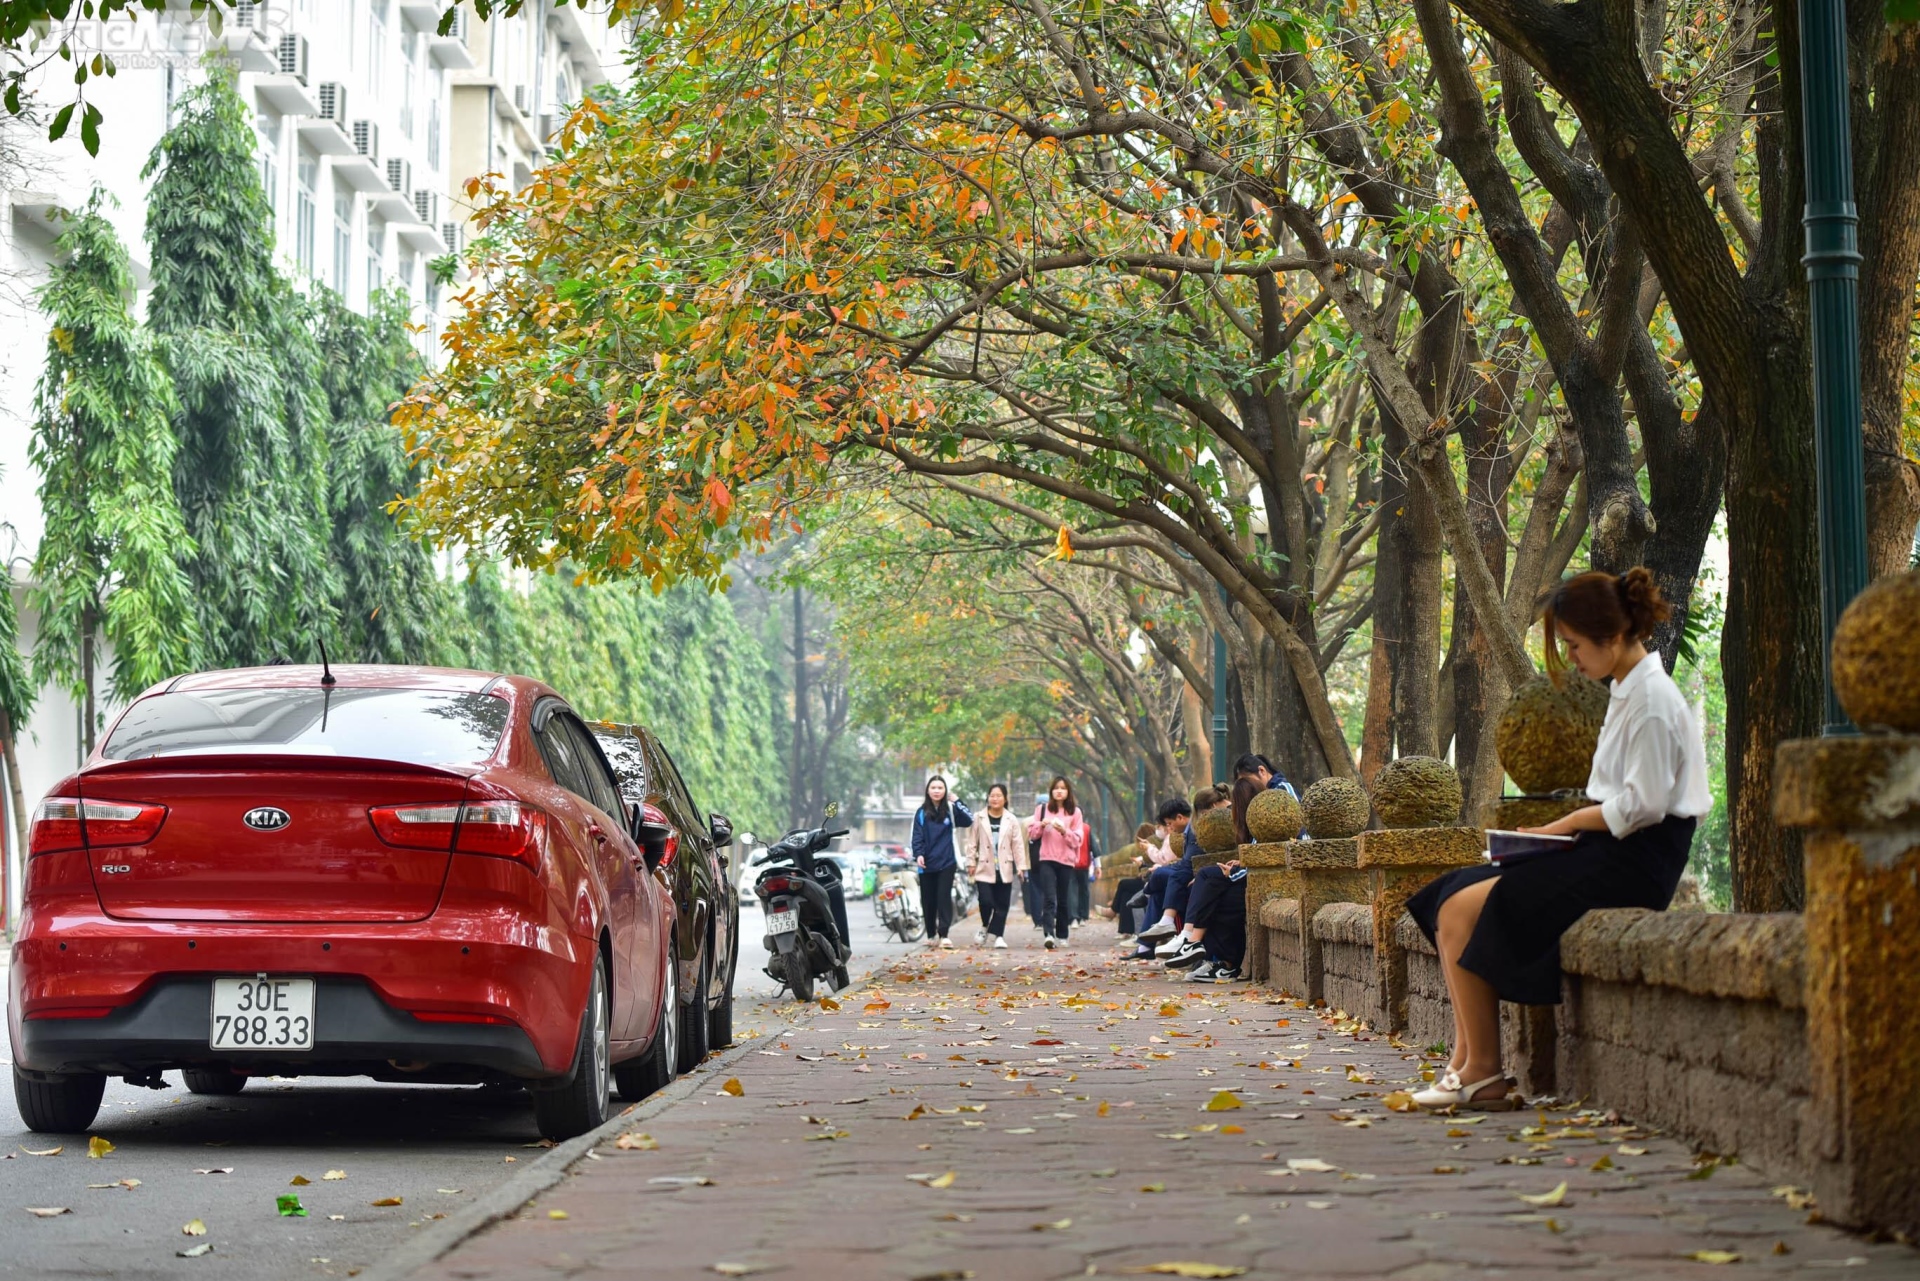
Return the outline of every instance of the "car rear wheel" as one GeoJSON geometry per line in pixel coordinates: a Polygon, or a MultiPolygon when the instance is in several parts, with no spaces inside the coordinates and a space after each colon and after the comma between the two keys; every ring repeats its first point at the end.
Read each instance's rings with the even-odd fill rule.
{"type": "Polygon", "coordinates": [[[186,1069],[182,1071],[183,1082],[191,1093],[199,1095],[228,1096],[240,1093],[246,1087],[247,1077],[239,1073],[223,1068],[216,1067],[204,1069],[186,1069]]]}
{"type": "Polygon", "coordinates": [[[604,959],[594,966],[587,1007],[584,1011],[570,1079],[563,1085],[547,1088],[536,1085],[532,1089],[536,1120],[543,1136],[557,1142],[575,1137],[601,1125],[607,1118],[610,1068],[610,1017],[604,959]]]}
{"type": "Polygon", "coordinates": [[[96,1117],[103,1097],[106,1080],[104,1074],[77,1074],[56,1076],[40,1080],[29,1078],[16,1065],[13,1070],[14,1089],[18,1111],[29,1130],[47,1133],[79,1133],[88,1128],[96,1117]]]}
{"type": "Polygon", "coordinates": [[[701,959],[691,999],[682,1012],[677,1067],[682,1073],[691,1071],[703,1061],[709,1050],[709,1027],[708,1016],[711,958],[710,953],[701,959]]]}
{"type": "Polygon", "coordinates": [[[677,940],[669,943],[669,952],[664,970],[661,1008],[654,1042],[641,1057],[614,1066],[614,1080],[620,1099],[630,1102],[642,1100],[676,1079],[679,1059],[678,1047],[680,1020],[677,1015],[678,1001],[678,953],[677,940]]]}

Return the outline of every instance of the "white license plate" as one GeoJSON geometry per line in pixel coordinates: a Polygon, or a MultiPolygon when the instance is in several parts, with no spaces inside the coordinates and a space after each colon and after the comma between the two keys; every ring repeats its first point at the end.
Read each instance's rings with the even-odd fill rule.
{"type": "Polygon", "coordinates": [[[782,910],[769,913],[766,918],[767,932],[773,934],[792,932],[798,930],[797,910],[782,910]]]}
{"type": "Polygon", "coordinates": [[[222,978],[213,980],[209,1047],[218,1050],[258,1049],[273,1050],[311,1050],[314,1044],[315,981],[309,978],[222,978]]]}

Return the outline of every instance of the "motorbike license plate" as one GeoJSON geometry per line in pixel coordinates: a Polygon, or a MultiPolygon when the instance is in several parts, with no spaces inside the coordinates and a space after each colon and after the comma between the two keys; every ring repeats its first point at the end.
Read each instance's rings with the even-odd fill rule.
{"type": "Polygon", "coordinates": [[[284,1050],[311,1050],[314,1044],[315,981],[308,978],[221,978],[213,980],[209,1047],[216,1050],[253,1049],[284,1050]]]}
{"type": "Polygon", "coordinates": [[[766,918],[767,932],[773,934],[792,932],[798,930],[797,910],[781,910],[769,913],[766,918]]]}

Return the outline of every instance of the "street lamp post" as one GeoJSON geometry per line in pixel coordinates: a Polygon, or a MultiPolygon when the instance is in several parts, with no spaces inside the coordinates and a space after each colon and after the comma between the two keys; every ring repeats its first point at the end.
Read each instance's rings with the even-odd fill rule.
{"type": "Polygon", "coordinates": [[[1865,512],[1860,403],[1857,298],[1859,255],[1851,160],[1845,8],[1843,0],[1799,0],[1803,141],[1806,189],[1804,218],[1814,393],[1826,735],[1854,732],[1835,695],[1830,674],[1831,640],[1841,612],[1866,583],[1865,512]]]}

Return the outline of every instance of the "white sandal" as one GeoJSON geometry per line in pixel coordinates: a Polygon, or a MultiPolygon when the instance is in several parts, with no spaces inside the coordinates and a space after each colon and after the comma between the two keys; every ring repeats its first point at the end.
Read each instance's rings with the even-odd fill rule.
{"type": "Polygon", "coordinates": [[[1429,1110],[1440,1110],[1451,1108],[1479,1111],[1510,1111],[1520,1107],[1520,1100],[1506,1089],[1506,1077],[1499,1073],[1471,1085],[1464,1085],[1450,1068],[1434,1087],[1416,1092],[1411,1097],[1416,1106],[1429,1110]],[[1503,1087],[1497,1097],[1479,1098],[1478,1092],[1496,1083],[1503,1087]]]}

